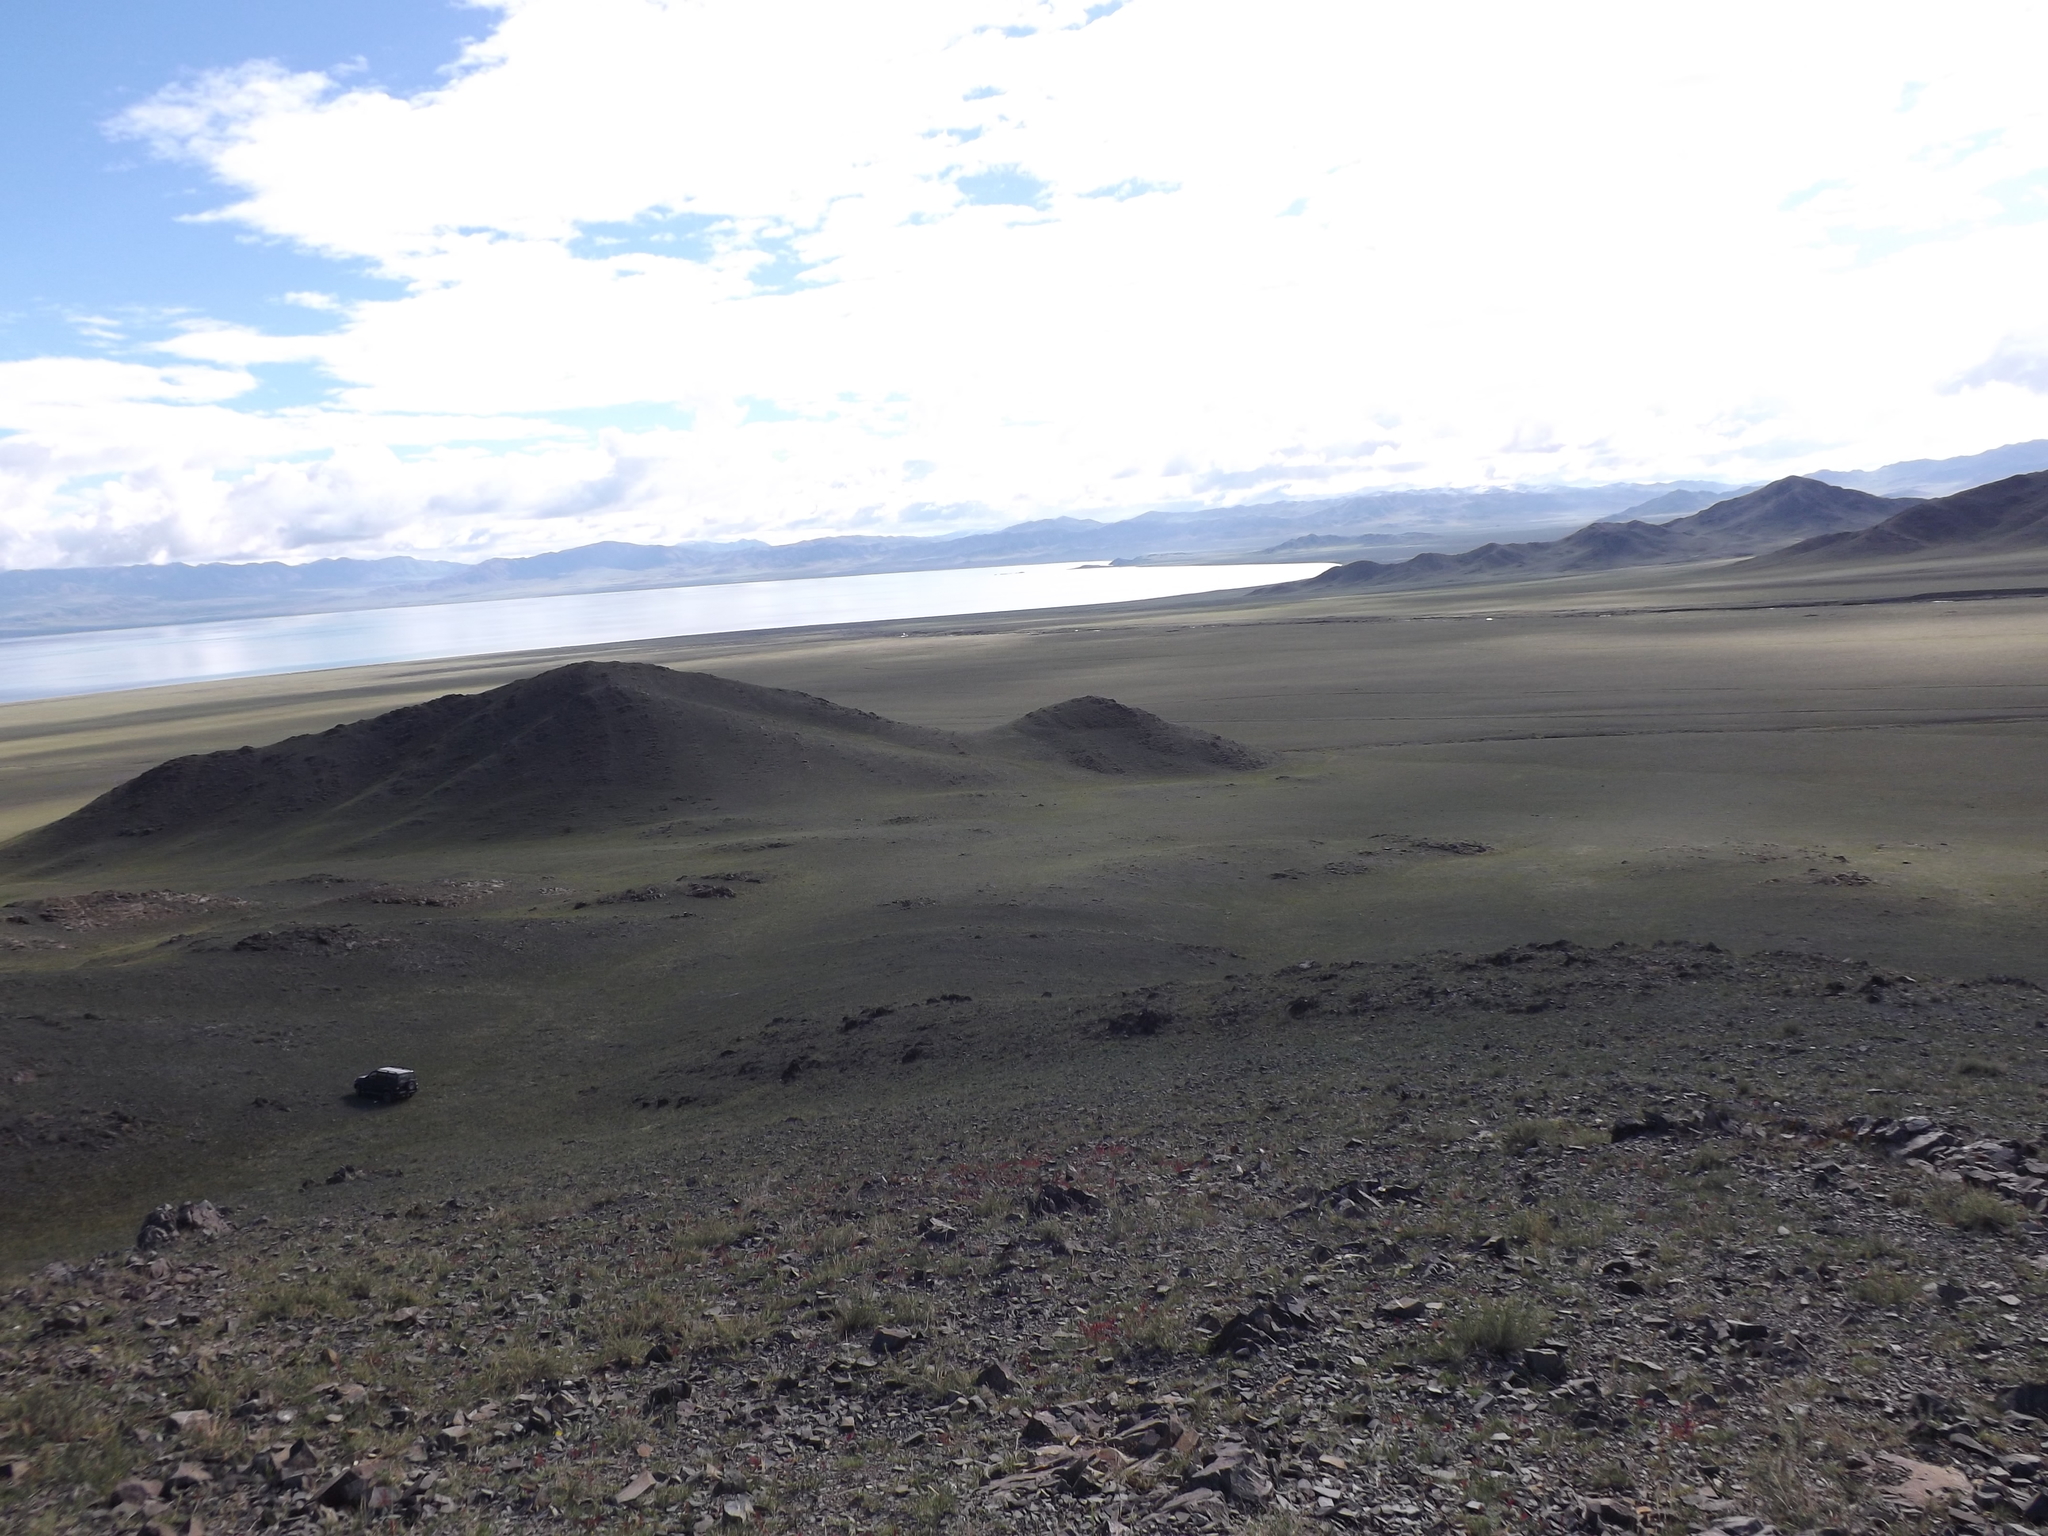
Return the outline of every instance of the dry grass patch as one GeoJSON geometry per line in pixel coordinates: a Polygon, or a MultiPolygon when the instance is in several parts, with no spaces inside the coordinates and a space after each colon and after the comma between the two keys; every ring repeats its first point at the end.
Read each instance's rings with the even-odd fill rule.
{"type": "Polygon", "coordinates": [[[1549,1326],[1549,1315],[1535,1305],[1516,1299],[1481,1302],[1459,1313],[1446,1324],[1435,1351],[1439,1358],[1448,1362],[1461,1362],[1482,1357],[1504,1358],[1540,1342],[1549,1326]]]}
{"type": "Polygon", "coordinates": [[[1926,1206],[1933,1216],[1961,1230],[1997,1233],[2009,1233],[2017,1228],[2025,1215],[2023,1208],[1987,1191],[1970,1185],[1943,1185],[1927,1197],[1926,1206]]]}

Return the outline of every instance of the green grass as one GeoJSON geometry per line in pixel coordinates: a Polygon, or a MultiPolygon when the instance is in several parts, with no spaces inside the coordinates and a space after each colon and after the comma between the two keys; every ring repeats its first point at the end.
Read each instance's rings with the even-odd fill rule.
{"type": "Polygon", "coordinates": [[[1507,1235],[1517,1243],[1532,1246],[1546,1246],[1555,1239],[1556,1229],[1554,1218],[1546,1211],[1534,1208],[1516,1210],[1509,1218],[1507,1224],[1507,1235]]]}
{"type": "Polygon", "coordinates": [[[355,1310],[332,1284],[323,1281],[284,1281],[262,1288],[252,1298],[251,1317],[257,1323],[286,1320],[335,1317],[355,1310]]]}
{"type": "Polygon", "coordinates": [[[915,1496],[910,1507],[911,1529],[937,1536],[948,1528],[958,1508],[958,1498],[945,1488],[931,1488],[915,1496]]]}
{"type": "Polygon", "coordinates": [[[1847,1287],[1848,1292],[1855,1300],[1870,1306],[1895,1309],[1917,1299],[1920,1294],[1919,1283],[1894,1271],[1879,1270],[1856,1278],[1847,1287]]]}
{"type": "Polygon", "coordinates": [[[1542,1147],[1557,1147],[1586,1144],[1591,1138],[1585,1129],[1569,1121],[1555,1118],[1521,1118],[1509,1122],[1501,1128],[1498,1140],[1503,1149],[1511,1153],[1523,1152],[1542,1147]]]}
{"type": "Polygon", "coordinates": [[[2019,1226],[2026,1213],[2022,1207],[1975,1186],[1944,1184],[1926,1198],[1927,1207],[1934,1216],[1962,1230],[1995,1233],[2009,1233],[2019,1226]]]}
{"type": "Polygon", "coordinates": [[[540,1382],[570,1374],[569,1359],[559,1350],[522,1343],[514,1343],[492,1350],[472,1377],[480,1397],[501,1397],[519,1392],[540,1382]]]}
{"type": "Polygon", "coordinates": [[[1456,1314],[1446,1325],[1436,1347],[1438,1358],[1454,1363],[1487,1357],[1504,1358],[1540,1342],[1549,1325],[1549,1315],[1531,1303],[1513,1299],[1477,1303],[1456,1314]]]}
{"type": "MultiPolygon", "coordinates": [[[[1300,1058],[1263,1076],[1245,1102],[1242,1030],[1172,1040],[1170,1075],[1065,1037],[1064,1003],[1032,1026],[1062,1048],[1054,1063],[995,1078],[958,1115],[936,1115],[912,1073],[900,1102],[865,1091],[855,1062],[840,1119],[773,1075],[809,1026],[784,1020],[762,1081],[724,1107],[609,1110],[636,1118],[631,1162],[579,1121],[561,1124],[563,1160],[481,1166],[462,1180],[412,1155],[353,1154],[366,1166],[404,1165],[405,1179],[287,1192],[222,1243],[180,1246],[160,1283],[123,1270],[69,1287],[93,1320],[87,1335],[39,1338],[49,1302],[0,1316],[0,1345],[34,1354],[42,1399],[0,1410],[0,1457],[29,1456],[36,1470],[0,1493],[0,1527],[32,1531],[31,1501],[79,1525],[111,1476],[160,1473],[202,1442],[139,1442],[171,1407],[228,1409],[261,1389],[301,1415],[288,1427],[229,1420],[208,1450],[305,1432],[332,1465],[372,1444],[387,1459],[457,1411],[576,1377],[607,1402],[551,1431],[437,1462],[457,1510],[439,1524],[480,1529],[504,1511],[473,1504],[478,1489],[545,1488],[563,1526],[601,1516],[621,1531],[694,1522],[703,1486],[664,1488],[624,1514],[604,1502],[644,1466],[746,1465],[740,1445],[775,1428],[724,1418],[723,1405],[767,1408],[830,1433],[748,1472],[769,1529],[838,1530],[859,1488],[875,1490],[861,1529],[992,1531],[1002,1522],[968,1491],[994,1467],[1031,1465],[1011,1413],[1116,1394],[1120,1408],[1180,1396],[1204,1456],[1249,1422],[1313,1474],[1308,1444],[1401,1481],[1423,1465],[1544,1464],[1558,1487],[1590,1491],[1596,1462],[1629,1461],[1635,1502],[1666,1508],[1703,1478],[1690,1460],[1709,1456],[1774,1507],[1796,1512],[1810,1451],[1766,1465],[1793,1407],[1873,1443],[1899,1444],[1876,1404],[1885,1377],[1981,1382],[1970,1326],[1990,1319],[1914,1303],[1910,1282],[1956,1272],[2030,1293],[2022,1245],[1961,1234],[1946,1224],[1988,1198],[1993,1236],[2019,1208],[1874,1156],[1855,1163],[1863,1188],[1905,1202],[1845,1201],[1822,1233],[1804,1164],[1859,1155],[1846,1140],[1780,1139],[1769,1114],[1747,1109],[1763,1139],[1648,1142],[1549,1156],[1568,1125],[1523,1106],[1560,1104],[1588,1125],[1642,1098],[1641,1077],[1703,1085],[1722,1063],[1683,1059],[1694,1037],[1729,1055],[1747,1049],[1734,1005],[1702,1013],[1691,1036],[1643,1040],[1677,1061],[1578,1056],[1484,1010],[1300,1029],[1300,1058]],[[1815,1292],[1806,1338],[1815,1371],[1761,1418],[1748,1392],[1687,1443],[1571,1428],[1576,1401],[1492,1422],[1453,1414],[1452,1375],[1498,1380],[1515,1351],[1556,1333],[1575,1371],[1599,1372],[1617,1347],[1673,1370],[1657,1382],[1681,1404],[1720,1379],[1650,1321],[1663,1301],[1685,1317],[1779,1316],[1787,1289],[1815,1292]],[[1326,1327],[1296,1349],[1248,1363],[1246,1381],[1199,1349],[1192,1318],[1239,1312],[1313,1274],[1326,1327]],[[1368,1172],[1424,1191],[1345,1226],[1293,1213],[1311,1192],[1368,1172]],[[1592,1270],[1655,1241],[1656,1266],[1694,1288],[1630,1306],[1586,1294],[1592,1270]],[[1018,1195],[1071,1167],[1109,1206],[1044,1227],[1018,1195]],[[1435,1321],[1380,1328],[1373,1304],[1407,1294],[1448,1302],[1435,1321]],[[992,1358],[1019,1381],[993,1414],[959,1400],[992,1358]],[[1355,1084],[1377,1084],[1392,1062],[1423,1099],[1360,1107],[1355,1084]],[[912,1348],[869,1361],[859,1346],[890,1320],[924,1335],[912,1348]],[[647,1393],[680,1378],[700,1384],[688,1413],[651,1406],[647,1393]],[[187,1306],[237,1329],[134,1327],[187,1306]],[[1839,1287],[1772,1277],[1800,1262],[1841,1266],[1839,1287]],[[673,1365],[605,1371],[658,1339],[676,1353],[673,1365]],[[404,1332],[374,1318],[414,1297],[432,1318],[404,1332]],[[341,1411],[314,1384],[360,1381],[374,1396],[341,1411]],[[1470,1135],[1491,1124],[1532,1155],[1498,1156],[1470,1135]],[[934,1214],[962,1228],[955,1243],[924,1243],[918,1226],[934,1214]],[[1514,1240],[1513,1265],[1470,1244],[1498,1232],[1514,1240]],[[1395,1234],[1414,1234],[1401,1261],[1381,1253],[1395,1234]],[[831,1459],[855,1443],[864,1453],[842,1472],[831,1459]],[[1311,1352],[1316,1366],[1265,1392],[1311,1352]],[[1858,1390],[1831,1397],[1823,1373],[1858,1390]]],[[[2038,1119],[2037,1091],[2016,1072],[1969,1090],[1985,1134],[2020,1134],[2038,1119]]],[[[1771,1087],[1818,1128],[1864,1102],[1822,1069],[1771,1087]]],[[[896,995],[877,989],[822,1010],[813,1035],[860,1044],[883,1036],[836,1029],[839,1012],[896,995]]],[[[1486,1472],[1445,1485],[1497,1516],[1486,1472]]],[[[1998,1370],[2035,1379],[2035,1352],[2016,1341],[1998,1370]]],[[[1964,1385],[1958,1409],[1996,1424],[1996,1405],[1964,1385]]],[[[1133,1476],[1170,1491],[1186,1473],[1169,1463],[1133,1476]]],[[[352,1135],[397,1134],[381,1119],[349,1122],[352,1135]]],[[[1821,1489],[1812,1518],[1847,1524],[1821,1489]]],[[[305,982],[350,974],[323,959],[305,982]]],[[[1055,1492],[1057,1515],[1090,1518],[1055,1492]]]]}
{"type": "Polygon", "coordinates": [[[863,1290],[838,1299],[831,1307],[832,1321],[837,1332],[843,1339],[870,1333],[881,1325],[884,1315],[882,1306],[872,1290],[863,1290]]]}

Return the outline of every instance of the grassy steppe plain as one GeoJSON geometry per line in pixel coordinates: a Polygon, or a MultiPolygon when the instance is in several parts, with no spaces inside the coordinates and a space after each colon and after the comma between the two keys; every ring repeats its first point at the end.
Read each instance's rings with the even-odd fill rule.
{"type": "Polygon", "coordinates": [[[108,888],[204,891],[249,902],[224,915],[101,931],[0,924],[0,1020],[0,1117],[78,1133],[21,1137],[0,1153],[16,1197],[3,1242],[20,1257],[121,1235],[139,1206],[185,1191],[287,1190],[340,1164],[517,1165],[572,1123],[586,1144],[642,1134],[633,1101],[656,1086],[745,1118],[768,1110],[724,1075],[687,1085],[736,1050],[765,1073],[850,1012],[930,996],[1097,998],[1130,987],[1329,957],[1383,959],[1563,937],[1586,944],[1705,938],[1737,951],[1797,949],[1958,976],[2038,970],[2048,895],[2048,598],[1872,603],[1917,593],[2022,586],[2044,574],[2010,563],[1988,569],[1922,566],[1759,583],[1735,565],[1371,597],[1218,597],[1120,609],[672,642],[328,672],[17,705],[0,710],[0,831],[23,831],[169,755],[266,741],[591,656],[656,661],[804,691],[920,725],[979,730],[1077,693],[1102,693],[1278,754],[1257,774],[1147,782],[1077,776],[1048,788],[793,804],[777,816],[699,818],[355,858],[285,847],[213,867],[188,855],[28,877],[0,869],[0,901],[108,888]],[[390,1058],[420,1068],[432,1088],[413,1114],[365,1116],[341,1098],[353,1073],[390,1058]],[[348,925],[365,943],[336,955],[232,950],[242,935],[295,925],[348,925]],[[726,874],[738,899],[578,905],[630,887],[726,874]],[[134,1119],[118,1136],[97,1131],[111,1111],[134,1119]],[[434,906],[371,900],[385,886],[434,906]]]}
{"type": "Polygon", "coordinates": [[[123,848],[120,861],[1,869],[0,1004],[0,1256],[25,1282],[0,1305],[0,1521],[13,1529],[319,1530],[359,1518],[312,1502],[352,1462],[412,1521],[445,1530],[1209,1531],[1662,1531],[1750,1513],[1789,1530],[1935,1531],[1949,1497],[2009,1525],[2030,1508],[2048,1426],[2002,1412],[2005,1387],[2048,1378],[2048,1226],[2016,1200],[1847,1137],[1844,1114],[1924,1115],[2037,1157],[2048,1010],[2037,987],[2048,882],[2048,595],[2048,564],[1882,566],[1789,578],[1726,565],[1428,593],[1259,597],[500,656],[175,688],[0,708],[0,834],[33,828],[168,756],[269,741],[586,658],[652,661],[808,692],[919,725],[977,731],[1072,695],[1105,694],[1273,753],[1262,770],[1143,781],[1054,769],[941,792],[835,792],[740,815],[701,805],[625,823],[351,852],[298,831],[260,848],[123,848]],[[148,1260],[124,1252],[150,1205],[207,1196],[241,1227],[148,1260]],[[1307,1322],[1238,1359],[1211,1346],[1233,1313],[1305,1296],[1307,1322]],[[113,921],[41,900],[109,890],[217,897],[113,921]],[[421,1072],[416,1101],[374,1110],[347,1095],[355,1073],[391,1060],[421,1072]],[[1611,1143],[1614,1117],[1657,1107],[1698,1131],[1611,1143]],[[1947,1491],[1915,1513],[1892,1488],[1909,1462],[1947,1491]],[[1080,1442],[1033,1446],[1040,1409],[1080,1442]],[[164,1484],[108,1509],[125,1476],[164,1484]]]}

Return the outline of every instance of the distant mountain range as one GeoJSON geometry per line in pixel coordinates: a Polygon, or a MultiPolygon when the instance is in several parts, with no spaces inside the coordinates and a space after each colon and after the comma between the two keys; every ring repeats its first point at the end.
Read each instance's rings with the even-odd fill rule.
{"type": "Polygon", "coordinates": [[[1937,499],[1919,502],[1865,529],[1819,534],[1766,556],[1759,564],[1781,565],[1832,564],[1891,557],[2048,550],[2048,472],[2016,475],[1937,499]]]}
{"type": "Polygon", "coordinates": [[[2035,440],[2004,446],[1973,455],[1941,460],[1908,460],[1869,471],[1847,472],[1817,471],[1808,477],[1839,486],[1890,496],[1942,497],[2007,477],[2048,469],[2048,440],[2035,440]]]}
{"type": "Polygon", "coordinates": [[[655,546],[607,542],[527,557],[467,563],[401,557],[237,564],[163,565],[0,571],[0,637],[328,611],[729,582],[1074,561],[1150,564],[1270,563],[1323,560],[1409,567],[1412,577],[1431,580],[1477,579],[1494,570],[1594,569],[1761,549],[1868,527],[1897,509],[1881,497],[1938,496],[2003,475],[2048,468],[2048,439],[1955,459],[1910,461],[1875,470],[1793,477],[1813,490],[1711,521],[1704,512],[1747,501],[1741,487],[1699,481],[1572,488],[1385,491],[1340,498],[1206,509],[1155,511],[1114,521],[1067,517],[1032,520],[987,533],[934,537],[838,535],[781,545],[745,540],[655,546]],[[1865,500],[1822,503],[1814,498],[1827,488],[1866,493],[1865,500]],[[1585,522],[1562,540],[1540,536],[1585,522]],[[1441,553],[1462,543],[1465,556],[1441,553]]]}
{"type": "Polygon", "coordinates": [[[1809,477],[1789,477],[1669,522],[1594,522],[1556,540],[1508,544],[1490,543],[1456,554],[1425,553],[1396,564],[1362,560],[1340,565],[1313,578],[1258,589],[1265,593],[1424,588],[1749,556],[1757,566],[1836,565],[1885,557],[2048,550],[2048,471],[2013,476],[1936,499],[1879,497],[1809,477]]]}
{"type": "Polygon", "coordinates": [[[1521,577],[1550,576],[1757,554],[1816,537],[1863,531],[1918,502],[1876,496],[1796,475],[1662,524],[1642,520],[1593,522],[1557,540],[1485,544],[1458,554],[1424,553],[1394,564],[1365,560],[1348,563],[1303,582],[1267,590],[1317,590],[1334,587],[1407,588],[1521,577]]]}
{"type": "Polygon", "coordinates": [[[1332,559],[1288,544],[1303,534],[1339,537],[1343,546],[1405,553],[1448,538],[1479,539],[1503,527],[1537,532],[1630,507],[1675,488],[1628,484],[1581,489],[1384,492],[1338,499],[1181,511],[1157,511],[1114,522],[1068,517],[1033,520],[992,532],[944,537],[836,535],[779,546],[753,540],[650,546],[609,541],[528,557],[461,563],[399,557],[308,562],[67,568],[0,572],[0,637],[364,608],[419,605],[728,582],[1150,557],[1159,564],[1332,559]]]}

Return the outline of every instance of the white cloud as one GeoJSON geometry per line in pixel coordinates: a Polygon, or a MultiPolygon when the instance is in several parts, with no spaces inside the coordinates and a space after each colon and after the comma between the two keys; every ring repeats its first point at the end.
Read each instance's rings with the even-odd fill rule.
{"type": "Polygon", "coordinates": [[[151,366],[92,358],[43,358],[0,363],[0,418],[18,420],[40,410],[77,410],[140,401],[198,404],[231,399],[252,387],[255,379],[243,372],[216,368],[151,366]]]}
{"type": "Polygon", "coordinates": [[[934,506],[982,523],[1047,512],[1425,483],[1756,475],[1950,453],[2046,434],[2035,354],[2006,339],[2048,325],[2048,125],[2032,73],[2048,30],[2038,6],[1994,3],[1941,14],[1903,5],[1415,7],[1140,0],[1117,9],[1025,0],[914,0],[884,8],[698,0],[517,0],[442,88],[408,99],[256,63],[167,89],[121,118],[116,130],[205,168],[226,190],[212,220],[376,268],[401,296],[363,302],[285,295],[340,322],[312,336],[189,323],[160,345],[175,366],[44,360],[29,400],[0,378],[8,562],[152,552],[531,550],[593,537],[796,536],[837,526],[943,528],[934,506]],[[252,382],[266,366],[297,364],[334,384],[322,405],[265,410],[252,382]],[[598,431],[650,404],[668,407],[664,426],[598,431]]]}
{"type": "Polygon", "coordinates": [[[1952,388],[1962,389],[1991,384],[2009,384],[2040,395],[2048,395],[2048,329],[2029,335],[2009,335],[2001,338],[1988,357],[1961,375],[1952,388]]]}

